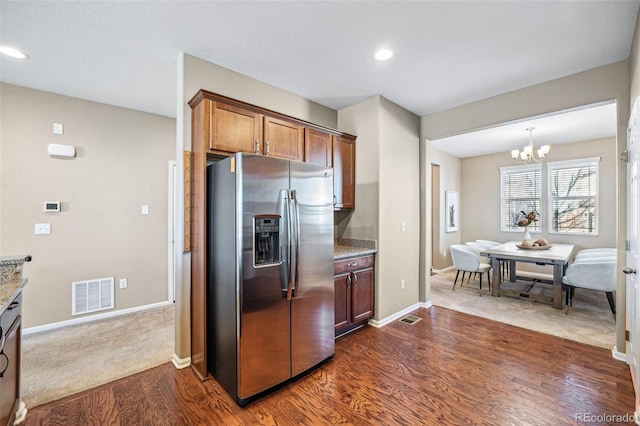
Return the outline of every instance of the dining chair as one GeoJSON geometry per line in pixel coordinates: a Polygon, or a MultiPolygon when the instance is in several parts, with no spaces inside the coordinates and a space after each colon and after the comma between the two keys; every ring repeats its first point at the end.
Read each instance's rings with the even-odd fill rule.
{"type": "Polygon", "coordinates": [[[457,271],[452,290],[454,291],[460,271],[463,271],[462,282],[466,272],[480,274],[479,285],[479,294],[482,295],[482,276],[486,271],[489,287],[490,290],[491,286],[490,276],[489,272],[491,268],[490,264],[486,263],[482,263],[480,257],[476,252],[473,247],[460,244],[455,244],[449,247],[454,265],[457,271]]]}
{"type": "MultiPolygon", "coordinates": [[[[497,246],[503,244],[498,242],[489,240],[479,239],[475,240],[475,244],[485,249],[489,249],[497,246]]],[[[508,275],[509,271],[509,261],[500,260],[500,267],[501,275],[504,276],[508,275]]],[[[470,244],[469,242],[465,244],[470,244]]]]}
{"type": "Polygon", "coordinates": [[[573,305],[573,299],[575,288],[580,288],[605,292],[611,311],[615,320],[616,314],[615,298],[613,294],[616,290],[616,269],[617,261],[615,256],[601,256],[597,258],[583,258],[575,261],[568,266],[562,279],[563,284],[566,285],[565,314],[568,314],[569,307],[573,305]]]}

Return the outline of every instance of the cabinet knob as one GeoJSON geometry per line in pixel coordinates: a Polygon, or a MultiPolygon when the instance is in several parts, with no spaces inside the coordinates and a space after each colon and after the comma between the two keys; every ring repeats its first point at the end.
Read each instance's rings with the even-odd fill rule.
{"type": "Polygon", "coordinates": [[[265,154],[266,156],[270,156],[270,146],[268,141],[266,141],[265,144],[266,145],[265,148],[265,154]]]}
{"type": "Polygon", "coordinates": [[[256,139],[254,144],[255,148],[255,154],[258,155],[260,154],[260,150],[259,143],[258,139],[256,139]]]}

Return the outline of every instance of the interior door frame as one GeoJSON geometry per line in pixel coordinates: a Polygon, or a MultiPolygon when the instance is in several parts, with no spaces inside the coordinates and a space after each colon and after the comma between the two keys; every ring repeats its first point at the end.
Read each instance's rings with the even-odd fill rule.
{"type": "MultiPolygon", "coordinates": [[[[640,217],[640,187],[638,182],[640,150],[638,146],[640,142],[640,104],[640,98],[636,98],[632,110],[627,128],[627,148],[626,152],[627,160],[626,186],[627,190],[626,198],[627,204],[626,249],[625,263],[621,267],[627,266],[640,272],[640,235],[638,221],[640,217]]],[[[630,367],[635,393],[635,417],[637,422],[640,414],[640,396],[638,388],[638,383],[640,379],[640,350],[639,343],[640,333],[638,329],[640,322],[640,293],[638,289],[638,277],[637,273],[625,275],[626,304],[626,329],[629,333],[628,342],[626,349],[626,360],[630,367]]]]}
{"type": "Polygon", "coordinates": [[[176,291],[175,287],[176,281],[176,258],[182,254],[177,251],[176,242],[177,225],[176,220],[178,218],[177,209],[179,207],[177,201],[177,184],[178,182],[177,163],[174,159],[168,162],[168,205],[167,209],[168,217],[167,223],[168,231],[167,237],[168,241],[168,286],[167,301],[175,303],[175,297],[176,291]]]}

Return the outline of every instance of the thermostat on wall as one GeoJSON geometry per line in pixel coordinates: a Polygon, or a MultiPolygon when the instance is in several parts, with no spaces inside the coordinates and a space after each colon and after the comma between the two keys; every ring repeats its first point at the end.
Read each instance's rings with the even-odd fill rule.
{"type": "Polygon", "coordinates": [[[60,212],[60,202],[45,201],[44,204],[44,211],[47,212],[60,212]]]}

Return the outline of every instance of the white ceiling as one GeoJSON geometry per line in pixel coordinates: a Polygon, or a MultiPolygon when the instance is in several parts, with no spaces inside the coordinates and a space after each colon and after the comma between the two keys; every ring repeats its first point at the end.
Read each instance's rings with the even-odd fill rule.
{"type": "Polygon", "coordinates": [[[183,51],[338,110],[375,95],[381,95],[420,116],[626,59],[628,59],[640,0],[568,1],[139,1],[0,1],[0,43],[20,48],[31,57],[25,61],[4,57],[0,58],[0,81],[85,99],[175,117],[177,85],[177,59],[183,51]],[[380,47],[392,48],[396,55],[386,63],[375,62],[373,52],[380,47]]]}

